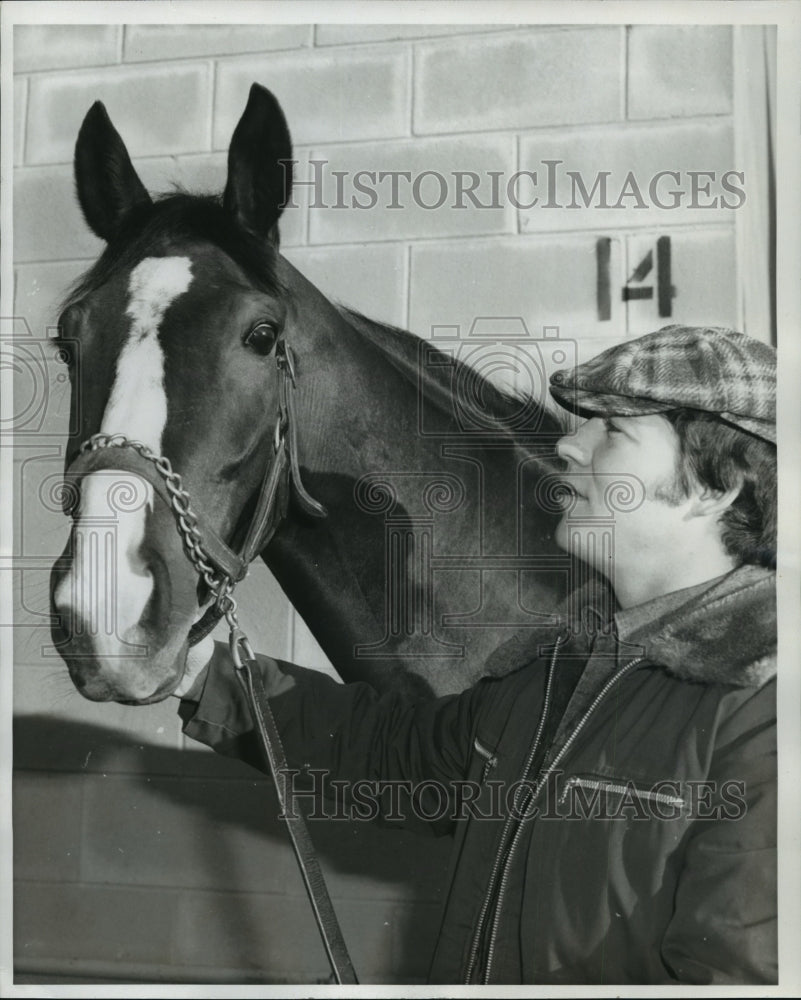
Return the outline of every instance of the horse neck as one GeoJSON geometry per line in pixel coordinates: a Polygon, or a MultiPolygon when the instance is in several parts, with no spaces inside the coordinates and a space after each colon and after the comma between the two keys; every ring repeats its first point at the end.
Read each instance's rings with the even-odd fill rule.
{"type": "MultiPolygon", "coordinates": [[[[451,553],[515,550],[518,538],[515,470],[526,455],[507,434],[499,433],[493,448],[459,443],[452,393],[436,368],[420,377],[420,340],[412,335],[336,308],[295,272],[290,272],[294,330],[305,338],[298,359],[298,433],[302,475],[307,490],[328,508],[328,518],[315,522],[294,510],[263,557],[321,646],[345,679],[366,679],[382,687],[415,688],[414,675],[409,672],[409,643],[397,636],[377,661],[357,655],[354,648],[380,638],[386,627],[388,574],[399,574],[406,588],[418,591],[429,584],[420,578],[418,543],[451,553]],[[421,391],[439,431],[456,434],[447,451],[441,434],[429,434],[421,423],[421,391]],[[410,545],[412,554],[392,563],[389,552],[393,545],[410,545]],[[508,488],[499,487],[501,468],[510,473],[508,488]],[[491,516],[479,507],[488,503],[491,516]]],[[[425,671],[437,670],[440,684],[456,690],[469,680],[463,661],[428,662],[425,671]]]]}
{"type": "MultiPolygon", "coordinates": [[[[288,342],[298,335],[299,370],[298,399],[302,460],[312,474],[336,472],[358,477],[369,471],[383,469],[388,461],[409,470],[434,468],[438,444],[418,432],[418,347],[421,339],[408,332],[376,322],[333,304],[295,270],[286,264],[281,276],[289,288],[294,316],[288,342]]],[[[443,413],[451,401],[434,378],[426,390],[432,404],[443,413]]]]}

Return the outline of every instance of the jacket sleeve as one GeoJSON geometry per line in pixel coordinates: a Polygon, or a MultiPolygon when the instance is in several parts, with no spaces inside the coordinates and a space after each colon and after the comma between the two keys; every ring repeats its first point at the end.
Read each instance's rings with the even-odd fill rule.
{"type": "MultiPolygon", "coordinates": [[[[394,693],[380,696],[366,683],[339,684],[325,674],[257,655],[257,663],[283,743],[288,765],[299,772],[320,773],[351,786],[371,782],[440,785],[449,798],[454,792],[452,785],[467,775],[473,720],[482,700],[483,682],[463,693],[425,702],[410,702],[394,693]]],[[[234,672],[227,645],[217,642],[198,701],[183,700],[180,709],[185,734],[225,755],[236,757],[266,772],[245,695],[234,672]]],[[[424,793],[430,798],[433,788],[424,793]]]]}
{"type": "Polygon", "coordinates": [[[775,682],[768,683],[744,703],[721,725],[709,774],[711,784],[695,804],[699,814],[713,812],[713,817],[696,819],[687,845],[676,895],[674,915],[663,942],[663,958],[678,981],[705,984],[777,983],[776,739],[775,682]]]}

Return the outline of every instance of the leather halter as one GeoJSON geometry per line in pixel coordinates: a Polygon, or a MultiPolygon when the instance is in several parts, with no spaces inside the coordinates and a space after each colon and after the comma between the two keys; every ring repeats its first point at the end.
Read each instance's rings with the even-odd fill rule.
{"type": "MultiPolygon", "coordinates": [[[[141,443],[116,434],[96,434],[83,442],[78,455],[65,472],[65,481],[76,486],[84,476],[102,469],[130,471],[144,478],[172,510],[188,557],[197,571],[205,580],[216,599],[190,631],[189,641],[192,646],[209,634],[226,611],[226,601],[235,587],[247,574],[250,562],[267,546],[287,513],[291,485],[295,499],[306,513],[315,517],[326,517],[326,509],[308,494],[301,481],[298,457],[294,392],[296,382],[294,359],[290,348],[281,337],[274,348],[278,375],[278,417],[273,438],[273,453],[265,473],[254,512],[244,540],[238,552],[233,551],[202,515],[191,508],[188,493],[183,489],[181,476],[173,470],[168,458],[157,455],[141,443]]],[[[73,516],[76,504],[69,501],[78,491],[65,490],[65,512],[73,516]]]]}
{"type": "MultiPolygon", "coordinates": [[[[290,485],[301,508],[314,517],[326,517],[326,509],[306,492],[300,479],[294,403],[295,373],[293,355],[282,337],[276,342],[275,359],[279,374],[278,389],[279,412],[273,439],[273,456],[267,468],[251,522],[239,553],[234,552],[200,515],[193,511],[180,477],[166,457],[155,455],[147,446],[119,435],[97,434],[86,440],[65,474],[65,480],[77,480],[100,468],[132,471],[143,477],[173,510],[186,555],[216,599],[189,632],[190,646],[204,638],[224,615],[230,627],[229,645],[236,675],[247,696],[264,755],[276,787],[279,803],[326,952],[337,983],[354,984],[358,982],[303,815],[292,811],[285,785],[287,769],[282,743],[250,644],[239,625],[232,593],[237,583],[246,576],[251,560],[266,547],[287,513],[290,485]]],[[[65,490],[65,511],[72,516],[74,509],[66,497],[71,491],[65,490]]]]}

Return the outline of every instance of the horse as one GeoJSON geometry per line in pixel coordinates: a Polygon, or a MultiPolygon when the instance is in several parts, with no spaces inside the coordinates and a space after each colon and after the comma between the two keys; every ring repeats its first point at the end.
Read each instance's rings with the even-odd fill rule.
{"type": "Polygon", "coordinates": [[[554,444],[565,429],[540,399],[500,390],[448,349],[333,304],[280,254],[278,222],[291,191],[292,138],[279,103],[267,89],[255,83],[229,145],[227,181],[222,197],[177,191],[152,199],[137,175],[122,139],[99,101],[88,111],[77,138],[74,161],[77,196],[88,227],[107,244],[100,257],[72,289],[59,314],[58,349],[69,366],[72,410],[65,462],[71,535],[50,576],[53,639],[78,690],[86,699],[142,705],[161,700],[175,690],[185,668],[189,640],[207,603],[220,564],[241,577],[243,544],[261,556],[343,679],[424,698],[464,689],[489,669],[504,672],[520,664],[514,655],[496,655],[502,640],[557,621],[554,613],[575,581],[571,562],[551,541],[561,507],[553,501],[554,444]],[[279,449],[288,459],[269,487],[278,514],[254,533],[254,517],[264,522],[265,480],[279,449]],[[105,548],[110,479],[117,496],[112,548],[105,548]]]}

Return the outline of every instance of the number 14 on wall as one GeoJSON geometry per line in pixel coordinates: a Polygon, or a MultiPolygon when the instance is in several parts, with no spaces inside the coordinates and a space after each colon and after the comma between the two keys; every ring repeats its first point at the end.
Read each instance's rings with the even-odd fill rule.
{"type": "MultiPolygon", "coordinates": [[[[636,300],[651,300],[655,302],[658,318],[669,318],[672,314],[672,301],[677,291],[672,284],[671,263],[671,236],[662,236],[643,254],[620,291],[621,300],[626,303],[636,300]]],[[[597,271],[596,296],[599,321],[610,321],[612,316],[612,299],[616,292],[611,285],[610,268],[612,241],[610,237],[601,237],[596,242],[596,257],[597,271]]]]}

